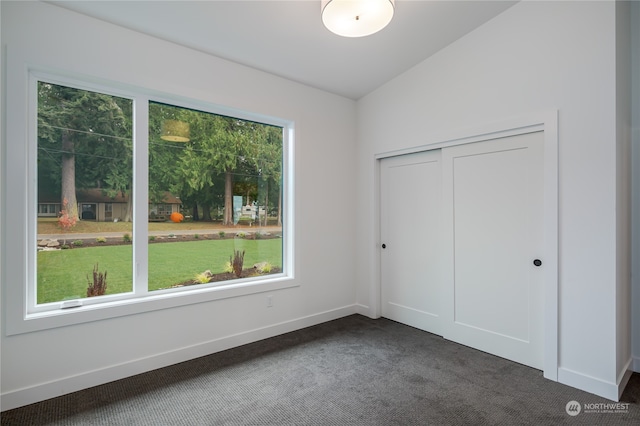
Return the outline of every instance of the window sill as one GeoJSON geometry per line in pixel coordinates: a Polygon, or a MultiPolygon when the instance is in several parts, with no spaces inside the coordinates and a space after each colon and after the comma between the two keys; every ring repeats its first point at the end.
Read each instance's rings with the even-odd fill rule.
{"type": "Polygon", "coordinates": [[[242,280],[226,285],[202,288],[176,292],[151,293],[144,296],[79,306],[77,307],[51,310],[44,312],[26,314],[23,318],[12,321],[8,318],[6,331],[6,335],[14,335],[84,323],[153,311],[237,297],[294,287],[299,285],[295,279],[284,274],[280,274],[263,280],[242,280]]]}

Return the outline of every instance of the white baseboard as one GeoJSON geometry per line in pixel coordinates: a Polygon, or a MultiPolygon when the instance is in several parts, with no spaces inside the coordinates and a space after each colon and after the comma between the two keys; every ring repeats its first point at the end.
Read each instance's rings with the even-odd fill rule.
{"type": "Polygon", "coordinates": [[[356,313],[364,316],[371,317],[370,310],[369,306],[364,305],[360,304],[356,304],[354,305],[355,307],[356,313]]]}
{"type": "Polygon", "coordinates": [[[614,401],[619,401],[621,395],[631,376],[633,360],[630,358],[625,367],[620,374],[615,383],[606,381],[567,369],[562,367],[558,369],[558,382],[608,399],[614,401]]]}
{"type": "Polygon", "coordinates": [[[5,411],[88,388],[157,369],[250,343],[358,313],[359,309],[357,305],[349,305],[343,307],[259,328],[186,347],[121,364],[111,366],[9,392],[0,395],[1,411],[5,411]]]}
{"type": "Polygon", "coordinates": [[[618,382],[618,397],[616,401],[620,401],[621,396],[631,377],[633,373],[632,366],[632,359],[630,359],[626,367],[619,377],[618,382]]]}

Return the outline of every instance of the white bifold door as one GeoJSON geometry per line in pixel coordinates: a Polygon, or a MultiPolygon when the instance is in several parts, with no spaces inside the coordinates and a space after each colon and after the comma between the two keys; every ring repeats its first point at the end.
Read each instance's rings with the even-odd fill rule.
{"type": "Polygon", "coordinates": [[[382,312],[383,316],[443,336],[448,339],[539,369],[543,367],[543,180],[543,133],[538,132],[443,148],[439,150],[384,159],[381,163],[381,245],[382,312]]]}

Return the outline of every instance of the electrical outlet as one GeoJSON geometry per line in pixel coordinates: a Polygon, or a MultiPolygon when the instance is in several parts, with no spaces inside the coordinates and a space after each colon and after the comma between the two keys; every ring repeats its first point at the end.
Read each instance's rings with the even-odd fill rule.
{"type": "Polygon", "coordinates": [[[273,299],[271,295],[268,295],[267,298],[267,307],[273,307],[273,299]]]}

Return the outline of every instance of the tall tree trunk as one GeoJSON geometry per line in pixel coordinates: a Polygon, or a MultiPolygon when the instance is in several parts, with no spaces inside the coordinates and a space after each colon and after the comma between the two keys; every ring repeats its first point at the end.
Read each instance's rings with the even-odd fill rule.
{"type": "Polygon", "coordinates": [[[209,203],[205,203],[201,205],[203,214],[202,220],[205,221],[212,221],[211,214],[210,209],[211,211],[211,207],[209,203]]]}
{"type": "Polygon", "coordinates": [[[278,191],[278,199],[277,218],[277,222],[278,226],[282,226],[282,217],[281,213],[282,207],[282,191],[281,186],[280,184],[278,191]]]}
{"type": "Polygon", "coordinates": [[[196,202],[194,202],[192,210],[192,220],[194,221],[198,221],[200,220],[198,212],[198,207],[196,202]]]}
{"type": "Polygon", "coordinates": [[[72,219],[79,220],[78,211],[78,204],[76,196],[75,177],[75,166],[74,143],[68,132],[62,132],[62,153],[61,188],[61,204],[64,209],[64,203],[66,199],[66,211],[69,218],[72,219]]]}
{"type": "Polygon", "coordinates": [[[128,198],[125,212],[125,216],[123,220],[125,222],[132,222],[133,208],[133,194],[131,190],[130,189],[128,198]]]}
{"type": "MultiPolygon", "coordinates": [[[[268,216],[269,188],[269,180],[267,179],[265,184],[266,188],[265,199],[265,205],[264,207],[265,211],[264,222],[264,226],[268,226],[268,216]]],[[[258,216],[260,212],[258,210],[258,216]]]]}
{"type": "Polygon", "coordinates": [[[225,173],[225,187],[224,210],[224,216],[223,225],[228,226],[233,224],[233,178],[232,171],[229,167],[225,173]]]}

